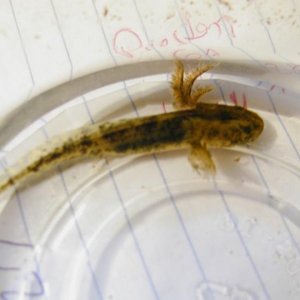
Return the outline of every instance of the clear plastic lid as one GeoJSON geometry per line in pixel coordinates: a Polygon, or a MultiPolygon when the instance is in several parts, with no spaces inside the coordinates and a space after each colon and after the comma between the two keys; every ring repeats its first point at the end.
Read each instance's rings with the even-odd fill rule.
{"type": "MultiPolygon", "coordinates": [[[[219,72],[205,75],[202,82],[213,86],[214,90],[205,96],[203,100],[234,105],[243,105],[256,112],[265,120],[265,128],[259,140],[249,146],[211,150],[217,169],[216,177],[197,174],[188,163],[185,150],[104,160],[83,160],[74,164],[65,164],[30,181],[12,195],[1,195],[3,210],[0,216],[0,231],[7,239],[0,240],[0,294],[3,299],[177,299],[300,299],[300,214],[299,113],[300,109],[299,94],[286,80],[262,69],[251,68],[242,76],[245,65],[220,64],[219,72]]],[[[7,123],[1,127],[6,130],[0,139],[3,145],[12,135],[19,134],[3,147],[3,173],[21,157],[55,136],[94,122],[102,122],[172,111],[169,80],[170,61],[151,71],[134,65],[129,67],[137,73],[121,70],[111,82],[100,81],[95,83],[95,77],[85,77],[65,85],[63,95],[61,86],[26,104],[26,115],[12,116],[19,124],[7,123]],[[122,76],[131,80],[121,81],[122,76]],[[77,85],[77,92],[71,89],[77,85]]]]}

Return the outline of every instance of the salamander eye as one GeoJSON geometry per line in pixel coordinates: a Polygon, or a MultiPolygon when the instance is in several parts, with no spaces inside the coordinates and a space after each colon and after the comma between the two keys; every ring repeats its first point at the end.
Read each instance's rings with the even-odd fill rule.
{"type": "Polygon", "coordinates": [[[250,134],[252,130],[252,127],[249,125],[245,126],[241,126],[241,128],[245,134],[250,134]]]}

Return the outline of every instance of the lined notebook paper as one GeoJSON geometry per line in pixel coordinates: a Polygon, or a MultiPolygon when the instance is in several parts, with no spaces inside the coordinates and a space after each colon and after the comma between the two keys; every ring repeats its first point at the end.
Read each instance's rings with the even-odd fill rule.
{"type": "MultiPolygon", "coordinates": [[[[216,150],[214,154],[219,171],[217,179],[199,177],[189,166],[185,152],[165,153],[145,158],[129,159],[130,168],[126,169],[126,161],[88,161],[70,168],[60,167],[52,174],[34,182],[32,188],[21,190],[15,194],[0,218],[0,299],[255,299],[300,299],[300,236],[298,212],[300,198],[298,169],[300,156],[298,80],[300,72],[300,4],[295,1],[226,0],[188,1],[106,1],[6,0],[0,2],[0,115],[2,120],[15,109],[35,96],[59,84],[102,69],[125,64],[152,60],[189,59],[247,63],[262,70],[258,75],[234,84],[210,75],[204,78],[215,87],[211,97],[232,105],[242,105],[262,112],[267,121],[261,147],[266,155],[284,160],[285,168],[250,155],[244,156],[232,152],[216,150]],[[85,182],[89,182],[89,189],[84,194],[75,192],[85,182]],[[92,179],[102,174],[95,184],[92,179]],[[119,163],[125,165],[115,169],[119,163]]],[[[18,141],[19,147],[7,146],[2,149],[2,173],[16,159],[59,133],[101,120],[110,120],[162,112],[172,109],[168,100],[168,82],[170,73],[165,73],[159,77],[120,82],[104,90],[88,93],[38,120],[27,137],[18,141]]]]}

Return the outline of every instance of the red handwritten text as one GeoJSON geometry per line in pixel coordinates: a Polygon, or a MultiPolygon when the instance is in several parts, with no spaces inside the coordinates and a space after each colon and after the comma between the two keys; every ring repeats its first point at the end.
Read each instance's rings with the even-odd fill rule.
{"type": "MultiPolygon", "coordinates": [[[[174,50],[174,43],[176,49],[173,53],[174,58],[193,58],[198,59],[200,58],[199,51],[194,53],[185,53],[188,51],[184,49],[178,49],[180,46],[189,44],[189,43],[203,38],[209,35],[215,35],[215,38],[220,38],[225,32],[224,26],[228,29],[226,34],[229,34],[233,39],[235,35],[232,19],[227,16],[223,16],[214,22],[207,24],[200,22],[193,24],[190,18],[187,15],[184,24],[184,30],[176,28],[169,36],[163,36],[158,40],[149,42],[142,39],[140,34],[135,30],[131,28],[123,28],[117,31],[114,36],[112,42],[112,47],[115,53],[127,58],[133,58],[142,50],[150,51],[155,49],[166,48],[171,45],[174,50]]],[[[204,50],[204,56],[213,57],[220,55],[219,52],[211,48],[204,50]]]]}
{"type": "MultiPolygon", "coordinates": [[[[229,94],[229,96],[233,104],[237,106],[239,105],[237,96],[235,91],[233,91],[233,92],[229,94]]],[[[247,99],[245,93],[243,93],[242,96],[243,101],[242,104],[242,108],[243,106],[246,110],[247,108],[247,99]]]]}

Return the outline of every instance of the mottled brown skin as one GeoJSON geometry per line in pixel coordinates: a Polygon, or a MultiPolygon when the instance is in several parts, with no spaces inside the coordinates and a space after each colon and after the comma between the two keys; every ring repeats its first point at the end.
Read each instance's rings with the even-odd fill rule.
{"type": "Polygon", "coordinates": [[[257,114],[242,107],[211,104],[197,103],[199,97],[211,89],[207,87],[201,88],[192,93],[191,88],[195,79],[213,66],[206,65],[200,67],[188,74],[184,74],[183,65],[177,61],[177,69],[173,77],[172,83],[174,95],[174,105],[178,110],[173,112],[133,119],[124,120],[100,125],[96,124],[83,129],[67,139],[47,153],[42,154],[27,166],[11,175],[9,179],[0,186],[0,192],[17,183],[31,174],[37,173],[55,166],[62,162],[83,157],[100,157],[134,154],[146,154],[175,149],[185,148],[190,149],[189,159],[193,167],[197,170],[203,169],[214,172],[215,168],[211,155],[207,147],[224,147],[252,142],[259,136],[263,129],[264,125],[263,121],[257,114]]]}
{"type": "Polygon", "coordinates": [[[144,153],[162,151],[168,149],[186,148],[195,144],[204,144],[209,147],[216,147],[229,146],[239,144],[245,144],[256,139],[262,131],[263,125],[262,119],[255,113],[240,107],[212,104],[198,104],[195,109],[178,111],[152,116],[129,120],[124,123],[118,124],[111,124],[111,127],[104,129],[100,126],[101,135],[100,139],[103,143],[102,148],[103,154],[108,155],[121,154],[144,153]]]}

